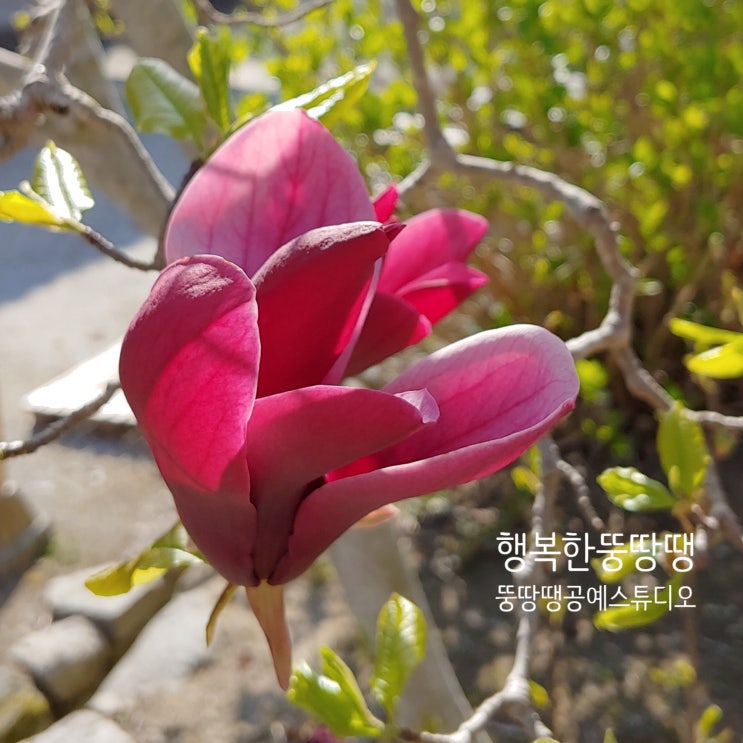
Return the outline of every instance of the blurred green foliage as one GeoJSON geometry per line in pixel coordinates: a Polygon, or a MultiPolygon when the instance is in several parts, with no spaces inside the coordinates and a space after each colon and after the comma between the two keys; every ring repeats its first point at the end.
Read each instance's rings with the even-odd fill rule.
{"type": "MultiPolygon", "coordinates": [[[[438,96],[440,119],[451,142],[461,151],[538,166],[587,188],[605,201],[623,229],[625,252],[647,278],[638,304],[637,343],[648,364],[679,369],[680,346],[659,320],[672,309],[677,316],[720,324],[727,316],[719,275],[736,275],[743,266],[743,47],[740,43],[743,5],[736,0],[510,0],[468,3],[451,0],[416,1],[422,20],[421,36],[438,96]]],[[[295,96],[367,60],[379,62],[369,92],[334,131],[357,155],[373,189],[409,173],[423,158],[423,144],[401,27],[391,2],[338,0],[289,28],[252,30],[243,41],[246,53],[268,60],[269,71],[279,80],[282,98],[295,96]]],[[[527,189],[479,188],[445,177],[434,199],[479,211],[492,219],[493,232],[479,259],[493,277],[492,297],[481,300],[478,321],[488,327],[526,319],[544,324],[567,338],[597,323],[605,311],[609,287],[586,235],[565,219],[558,204],[545,204],[527,189]]],[[[292,7],[292,2],[255,2],[256,7],[292,7]]]]}

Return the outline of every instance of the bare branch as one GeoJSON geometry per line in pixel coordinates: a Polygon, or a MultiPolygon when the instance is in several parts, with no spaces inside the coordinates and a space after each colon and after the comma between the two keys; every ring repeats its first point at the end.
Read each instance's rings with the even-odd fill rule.
{"type": "Polygon", "coordinates": [[[589,488],[583,475],[574,467],[564,459],[560,458],[556,466],[570,484],[575,492],[576,498],[576,502],[580,509],[586,522],[590,524],[596,532],[604,532],[606,529],[606,525],[596,511],[591,500],[589,488]]]}
{"type": "Polygon", "coordinates": [[[128,267],[144,271],[156,270],[160,270],[163,266],[158,262],[157,257],[152,261],[141,261],[133,258],[116,248],[113,244],[100,234],[87,225],[83,225],[85,229],[80,233],[85,240],[103,254],[128,267]]]}
{"type": "Polygon", "coordinates": [[[75,155],[85,173],[117,203],[123,205],[134,220],[149,234],[158,236],[167,217],[174,194],[173,189],[159,171],[129,123],[116,113],[102,107],[89,96],[64,80],[52,81],[47,75],[40,73],[18,92],[0,100],[0,134],[4,139],[0,149],[0,159],[10,156],[28,143],[40,116],[45,119],[45,129],[52,132],[55,142],[75,155]]]}
{"type": "Polygon", "coordinates": [[[456,155],[445,139],[438,121],[436,100],[426,68],[422,45],[419,37],[420,23],[418,13],[408,0],[395,0],[397,12],[402,24],[407,46],[409,60],[413,76],[413,82],[418,98],[418,108],[424,119],[424,134],[429,155],[436,164],[445,168],[452,165],[456,155]]]}
{"type": "Polygon", "coordinates": [[[0,461],[12,457],[30,454],[60,437],[65,433],[90,417],[109,401],[120,386],[118,382],[109,382],[104,391],[90,402],[74,412],[49,424],[36,434],[25,440],[6,441],[0,442],[0,461]]]}
{"type": "Polygon", "coordinates": [[[232,26],[241,25],[252,25],[265,28],[272,28],[285,26],[300,20],[314,11],[330,5],[333,0],[307,0],[299,5],[293,10],[282,13],[271,18],[259,13],[242,10],[227,14],[217,10],[208,0],[191,0],[202,23],[219,24],[232,26]]]}

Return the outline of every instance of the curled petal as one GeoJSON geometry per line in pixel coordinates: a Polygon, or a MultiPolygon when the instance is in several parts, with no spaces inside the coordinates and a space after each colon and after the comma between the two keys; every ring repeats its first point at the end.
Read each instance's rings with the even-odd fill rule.
{"type": "Polygon", "coordinates": [[[373,200],[373,206],[377,221],[384,223],[390,220],[394,212],[399,196],[397,188],[394,184],[388,187],[373,200]]]}
{"type": "Polygon", "coordinates": [[[339,382],[344,369],[339,369],[335,379],[328,379],[330,372],[345,364],[367,312],[373,289],[377,262],[386,253],[389,243],[386,232],[376,222],[359,222],[351,224],[315,229],[303,235],[277,250],[254,277],[260,311],[259,321],[262,351],[258,393],[260,397],[323,382],[339,382]]]}
{"type": "Polygon", "coordinates": [[[374,219],[374,212],[362,177],[354,161],[323,126],[299,110],[268,113],[255,119],[232,135],[209,159],[190,181],[177,201],[169,220],[165,236],[166,259],[170,262],[188,255],[203,253],[218,254],[236,263],[251,275],[282,245],[305,232],[321,226],[374,219]]]}
{"type": "Polygon", "coordinates": [[[348,375],[357,374],[373,365],[419,341],[431,332],[431,322],[409,303],[392,295],[376,293],[373,298],[369,311],[357,342],[354,347],[346,371],[348,375]]]}
{"type": "Polygon", "coordinates": [[[488,277],[479,271],[457,262],[451,262],[439,266],[402,289],[398,292],[397,296],[412,306],[433,325],[456,308],[479,288],[488,283],[488,277]]]}
{"type": "Polygon", "coordinates": [[[257,509],[258,527],[254,558],[258,577],[270,579],[276,563],[285,550],[299,503],[311,486],[316,486],[326,473],[394,444],[437,419],[439,409],[426,391],[404,392],[398,395],[368,389],[330,386],[315,386],[257,399],[248,428],[248,461],[251,474],[252,500],[257,509]]]}
{"type": "Polygon", "coordinates": [[[565,345],[548,331],[528,325],[485,332],[447,347],[411,368],[384,389],[393,393],[411,387],[428,389],[441,409],[438,421],[383,451],[329,475],[328,482],[301,501],[288,551],[276,570],[276,580],[288,580],[299,574],[338,536],[367,513],[390,502],[447,488],[486,476],[508,464],[533,444],[573,407],[579,386],[573,362],[565,345]]]}
{"type": "Polygon", "coordinates": [[[392,243],[385,260],[378,291],[393,294],[397,294],[437,267],[454,262],[464,262],[488,229],[488,222],[483,217],[463,210],[449,209],[435,209],[423,213],[405,222],[406,227],[392,243]]]}
{"type": "Polygon", "coordinates": [[[250,485],[245,456],[245,427],[254,403],[260,351],[254,286],[238,267],[214,255],[178,261],[164,270],[124,337],[120,360],[120,377],[123,389],[164,478],[172,492],[182,520],[200,550],[233,583],[253,582],[250,552],[255,530],[255,513],[249,498],[250,485]]]}

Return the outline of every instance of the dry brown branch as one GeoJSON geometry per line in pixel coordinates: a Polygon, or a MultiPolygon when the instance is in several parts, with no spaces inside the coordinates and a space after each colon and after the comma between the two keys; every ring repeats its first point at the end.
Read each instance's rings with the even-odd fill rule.
{"type": "Polygon", "coordinates": [[[104,391],[90,402],[72,413],[49,424],[26,440],[4,441],[0,443],[0,460],[4,460],[12,457],[30,454],[42,447],[61,437],[62,435],[89,418],[111,399],[120,386],[118,382],[109,382],[104,391]]]}
{"type": "Polygon", "coordinates": [[[293,10],[278,14],[272,18],[261,13],[239,10],[229,13],[219,11],[207,0],[191,0],[199,17],[199,21],[204,24],[220,24],[232,26],[241,25],[252,25],[264,28],[274,28],[288,25],[302,19],[312,12],[327,6],[333,1],[331,0],[307,0],[299,5],[293,10]]]}

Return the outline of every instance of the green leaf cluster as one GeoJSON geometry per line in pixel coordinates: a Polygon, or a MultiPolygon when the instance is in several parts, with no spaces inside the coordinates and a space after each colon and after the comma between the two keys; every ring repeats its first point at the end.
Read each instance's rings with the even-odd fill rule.
{"type": "Polygon", "coordinates": [[[670,329],[675,335],[693,342],[697,348],[704,348],[685,360],[686,367],[693,373],[703,377],[710,377],[716,379],[732,379],[743,377],[743,333],[711,327],[679,318],[673,318],[670,324],[670,329]]]}
{"type": "MultiPolygon", "coordinates": [[[[185,77],[162,59],[142,58],[133,67],[126,84],[127,97],[138,128],[142,131],[161,134],[194,142],[200,155],[205,158],[228,136],[259,114],[269,109],[267,102],[259,96],[248,95],[235,102],[230,86],[230,72],[233,59],[239,56],[242,40],[235,38],[226,26],[213,31],[198,29],[195,42],[188,56],[188,64],[194,80],[185,77]]],[[[278,105],[277,109],[303,108],[330,127],[354,108],[366,89],[374,64],[365,62],[348,71],[278,105]]]]}
{"type": "Polygon", "coordinates": [[[337,736],[361,735],[377,738],[393,728],[398,701],[413,672],[425,656],[426,638],[426,623],[423,614],[415,604],[398,594],[393,594],[381,610],[377,624],[374,671],[370,681],[371,693],[386,714],[386,724],[377,718],[369,709],[352,672],[344,662],[328,647],[321,650],[321,673],[316,673],[305,663],[294,669],[287,694],[291,701],[320,719],[337,736]]]}
{"type": "Polygon", "coordinates": [[[680,505],[683,509],[700,497],[710,457],[706,445],[701,426],[689,416],[684,406],[677,402],[669,411],[661,414],[656,439],[661,465],[668,479],[668,488],[662,483],[649,477],[633,467],[614,467],[606,469],[597,477],[597,481],[604,490],[612,503],[630,511],[672,510],[680,505]]]}
{"type": "MultiPolygon", "coordinates": [[[[638,342],[655,353],[657,324],[651,320],[673,305],[674,296],[695,274],[695,308],[689,312],[719,316],[720,293],[712,272],[696,272],[706,261],[720,262],[743,230],[740,142],[743,138],[743,95],[740,84],[743,68],[739,31],[743,24],[743,4],[720,0],[590,0],[512,0],[507,3],[464,3],[451,0],[422,0],[414,3],[421,16],[420,36],[436,88],[440,123],[457,148],[465,152],[547,168],[587,188],[606,201],[625,232],[621,246],[627,257],[648,267],[642,294],[652,294],[652,301],[639,300],[638,342]]],[[[292,98],[370,59],[379,63],[368,93],[333,129],[356,154],[374,189],[407,175],[426,155],[402,30],[391,3],[338,0],[287,29],[246,29],[247,44],[280,83],[282,98],[292,98]]],[[[491,251],[504,251],[503,262],[484,255],[481,267],[492,275],[495,302],[484,304],[476,319],[483,327],[521,320],[546,322],[561,335],[574,335],[599,323],[611,290],[585,233],[563,218],[563,209],[519,188],[478,187],[449,175],[437,183],[449,203],[498,217],[498,233],[489,239],[491,251]],[[504,280],[498,266],[508,265],[509,279],[504,280]]]]}

